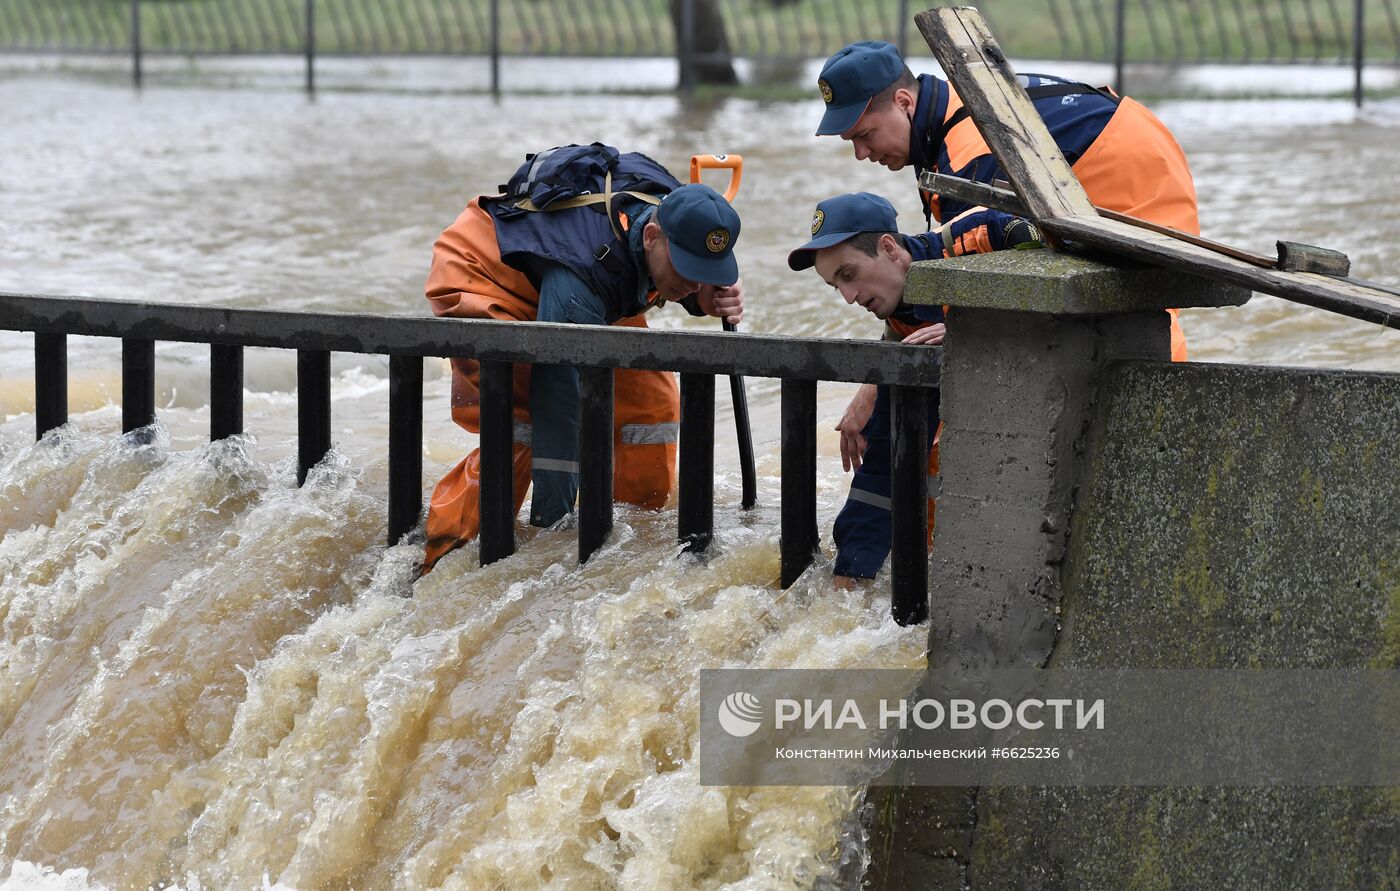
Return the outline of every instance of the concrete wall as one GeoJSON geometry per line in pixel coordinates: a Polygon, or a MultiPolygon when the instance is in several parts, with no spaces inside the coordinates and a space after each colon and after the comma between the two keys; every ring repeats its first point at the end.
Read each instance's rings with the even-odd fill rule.
{"type": "MultiPolygon", "coordinates": [[[[1006,253],[915,265],[906,288],[906,302],[951,304],[943,364],[942,472],[931,574],[930,661],[936,666],[1200,668],[1400,667],[1400,375],[1168,363],[1164,305],[1228,305],[1249,297],[1187,276],[1171,281],[1042,252],[1006,253]]],[[[1255,888],[1400,888],[1400,790],[1161,788],[872,788],[873,888],[1255,888]]],[[[898,784],[898,764],[884,781],[898,784]]]]}
{"type": "MultiPolygon", "coordinates": [[[[1061,628],[1050,667],[1400,668],[1400,376],[1239,366],[1127,363],[1110,368],[1089,440],[1089,470],[1078,494],[1064,573],[1061,628]]],[[[1400,880],[1400,790],[1160,789],[984,789],[979,796],[967,877],[972,887],[1145,887],[1396,888],[1400,880]]]]}

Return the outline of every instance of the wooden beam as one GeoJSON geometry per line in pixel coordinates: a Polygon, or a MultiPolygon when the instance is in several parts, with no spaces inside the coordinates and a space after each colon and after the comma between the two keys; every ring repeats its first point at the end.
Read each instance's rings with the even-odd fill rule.
{"type": "Polygon", "coordinates": [[[1400,298],[1381,289],[1315,273],[1265,269],[1173,238],[1102,217],[1076,217],[1039,222],[1042,227],[1059,238],[1184,272],[1233,283],[1300,303],[1400,330],[1400,298]]]}
{"type": "Polygon", "coordinates": [[[918,27],[1034,222],[1052,237],[1198,275],[1237,284],[1297,302],[1394,328],[1400,328],[1400,301],[1391,288],[1300,271],[1270,269],[1162,234],[1099,216],[1025,92],[978,11],[969,7],[932,9],[914,16],[918,27]]]}
{"type": "Polygon", "coordinates": [[[1035,220],[1095,215],[1093,205],[1022,87],[978,10],[968,7],[930,9],[915,16],[915,22],[1016,191],[1025,202],[1035,220]]]}

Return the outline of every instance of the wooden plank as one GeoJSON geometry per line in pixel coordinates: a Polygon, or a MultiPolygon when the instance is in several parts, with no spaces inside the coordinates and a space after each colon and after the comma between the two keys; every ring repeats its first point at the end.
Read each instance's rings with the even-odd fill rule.
{"type": "Polygon", "coordinates": [[[1094,215],[1094,207],[1006,60],[980,13],[971,7],[932,9],[914,16],[917,25],[995,156],[1035,220],[1094,215]]]}
{"type": "MultiPolygon", "coordinates": [[[[1029,211],[1015,192],[976,181],[925,171],[920,178],[920,188],[940,195],[946,195],[968,204],[985,207],[1024,217],[1031,218],[1029,211]]],[[[1100,216],[1120,221],[1209,249],[1264,268],[1286,268],[1272,258],[1248,252],[1231,246],[1094,205],[1094,209],[1100,216]]],[[[1294,249],[1303,249],[1301,255],[1310,260],[1320,255],[1337,253],[1312,246],[1293,244],[1294,249]]],[[[1324,272],[1321,268],[1297,268],[1301,271],[1324,272]]],[[[1281,245],[1293,243],[1278,242],[1281,245]]]]}
{"type": "Polygon", "coordinates": [[[1381,290],[1315,273],[1264,269],[1173,238],[1102,217],[1078,217],[1040,221],[1040,225],[1057,237],[1184,272],[1229,282],[1297,302],[1400,330],[1400,298],[1381,290]]]}
{"type": "Polygon", "coordinates": [[[1032,218],[1048,235],[1201,276],[1230,282],[1296,302],[1400,329],[1400,303],[1391,289],[1305,272],[1261,268],[1253,257],[1248,261],[1117,220],[1099,216],[1016,77],[979,12],[971,7],[933,9],[915,16],[919,28],[1032,218]]]}

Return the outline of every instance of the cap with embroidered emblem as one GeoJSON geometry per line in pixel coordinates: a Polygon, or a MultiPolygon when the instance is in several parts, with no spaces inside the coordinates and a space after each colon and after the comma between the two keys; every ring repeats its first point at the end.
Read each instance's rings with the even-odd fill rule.
{"type": "Polygon", "coordinates": [[[871,99],[896,81],[904,71],[905,65],[896,47],[886,41],[862,41],[847,45],[829,58],[820,72],[818,86],[826,105],[826,110],[815,135],[839,135],[854,126],[866,109],[871,99]]]}
{"type": "Polygon", "coordinates": [[[738,266],[732,250],[740,232],[740,218],[724,197],[706,185],[696,183],[681,186],[664,197],[657,210],[656,219],[668,241],[672,265],[682,277],[695,282],[720,286],[731,286],[738,278],[738,266]]]}
{"type": "Polygon", "coordinates": [[[842,194],[818,203],[813,217],[811,229],[812,239],[789,254],[788,263],[792,270],[804,270],[814,265],[816,251],[836,245],[864,232],[897,232],[896,211],[890,202],[883,197],[866,192],[842,194]]]}

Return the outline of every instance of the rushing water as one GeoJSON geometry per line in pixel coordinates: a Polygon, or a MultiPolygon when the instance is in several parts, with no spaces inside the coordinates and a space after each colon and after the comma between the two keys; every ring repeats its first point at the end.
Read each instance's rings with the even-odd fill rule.
{"type": "MultiPolygon", "coordinates": [[[[415,547],[383,548],[387,363],[376,357],[336,357],[334,454],[301,489],[295,486],[295,358],[273,350],[248,351],[245,437],[209,445],[205,349],[167,343],[158,347],[159,426],[144,439],[118,437],[119,347],[95,338],[70,343],[71,425],[34,445],[31,339],[5,333],[0,338],[0,850],[11,887],[139,888],[176,881],[186,888],[488,888],[492,887],[771,888],[837,884],[860,864],[855,791],[829,788],[730,789],[697,784],[698,669],[708,667],[916,666],[926,632],[892,625],[882,588],[837,592],[824,562],[787,593],[777,591],[777,382],[751,381],[761,507],[741,515],[733,445],[721,396],[716,542],[707,561],[676,557],[673,515],[620,510],[616,534],[585,568],[576,566],[572,530],[525,530],[516,556],[482,569],[467,547],[415,583],[415,547]]],[[[691,152],[739,152],[746,158],[739,254],[750,296],[745,330],[833,337],[872,337],[879,325],[783,259],[805,236],[813,203],[836,192],[866,188],[891,196],[910,230],[920,223],[910,176],[854,163],[841,142],[813,139],[814,105],[733,100],[687,109],[672,97],[479,97],[186,89],[133,90],[29,76],[0,81],[0,290],[187,302],[418,314],[431,241],[473,194],[492,190],[532,148],[596,138],[648,153],[682,171],[691,152]]],[[[1266,252],[1277,237],[1336,246],[1352,255],[1357,276],[1400,280],[1400,106],[1380,103],[1359,114],[1338,100],[1202,100],[1158,105],[1194,162],[1206,234],[1266,252]]],[[[1400,335],[1260,296],[1244,308],[1184,314],[1194,359],[1400,370],[1400,335]]],[[[448,419],[444,363],[428,360],[425,486],[473,445],[448,419]]],[[[845,493],[833,425],[852,389],[822,385],[819,484],[824,533],[845,493]]],[[[671,312],[655,322],[700,330],[717,324],[671,312]]]]}

